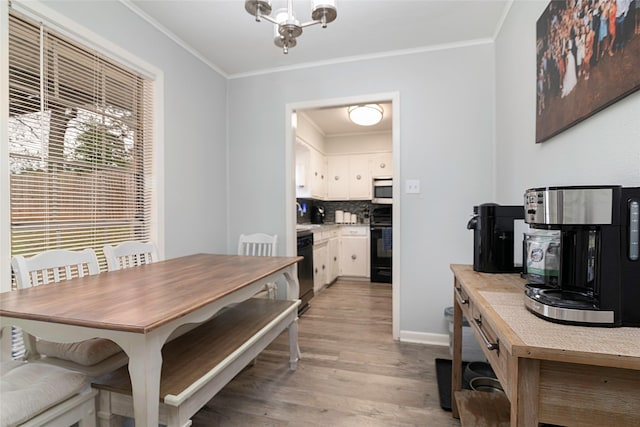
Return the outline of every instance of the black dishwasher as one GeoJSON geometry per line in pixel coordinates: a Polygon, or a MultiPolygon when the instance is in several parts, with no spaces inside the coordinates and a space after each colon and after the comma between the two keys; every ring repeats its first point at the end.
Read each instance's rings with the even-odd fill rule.
{"type": "Polygon", "coordinates": [[[299,310],[300,315],[306,311],[309,307],[309,301],[314,297],[313,282],[313,232],[306,230],[297,232],[297,255],[305,257],[297,264],[298,270],[299,292],[301,303],[299,310]]]}

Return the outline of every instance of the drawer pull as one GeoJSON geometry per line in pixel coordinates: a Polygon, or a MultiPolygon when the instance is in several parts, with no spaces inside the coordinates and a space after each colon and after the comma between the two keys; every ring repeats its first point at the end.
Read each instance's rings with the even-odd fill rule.
{"type": "Polygon", "coordinates": [[[495,350],[499,355],[499,340],[495,343],[490,342],[490,341],[482,328],[482,319],[481,317],[479,318],[474,318],[474,321],[478,327],[478,330],[488,350],[492,351],[495,350]]]}
{"type": "Polygon", "coordinates": [[[459,303],[462,305],[468,304],[469,302],[468,298],[464,298],[463,296],[461,287],[454,287],[454,288],[456,291],[457,298],[459,303]]]}

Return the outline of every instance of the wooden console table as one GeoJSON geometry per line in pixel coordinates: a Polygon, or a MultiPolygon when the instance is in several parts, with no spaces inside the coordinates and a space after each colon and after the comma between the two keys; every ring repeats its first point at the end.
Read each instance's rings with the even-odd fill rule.
{"type": "Polygon", "coordinates": [[[538,422],[570,426],[636,426],[640,425],[640,328],[599,328],[556,324],[537,317],[526,310],[523,303],[523,292],[525,281],[516,274],[490,274],[474,272],[471,265],[451,265],[454,276],[453,368],[452,373],[452,416],[460,418],[454,394],[462,388],[461,356],[462,344],[462,315],[466,317],[487,358],[503,387],[510,402],[510,421],[512,426],[538,427],[538,422]]]}

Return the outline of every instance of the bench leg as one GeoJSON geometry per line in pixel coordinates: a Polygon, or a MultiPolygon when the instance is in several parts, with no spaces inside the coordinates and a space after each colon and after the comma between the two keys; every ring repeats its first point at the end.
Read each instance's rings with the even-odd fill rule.
{"type": "Polygon", "coordinates": [[[122,418],[118,415],[113,414],[111,408],[111,392],[104,390],[100,390],[98,396],[97,400],[98,406],[96,411],[98,424],[98,427],[120,427],[122,424],[122,418]]]}
{"type": "Polygon", "coordinates": [[[171,407],[164,405],[167,412],[167,427],[190,427],[193,423],[190,416],[189,410],[189,406],[190,406],[188,402],[184,402],[184,404],[180,406],[176,407],[171,407]]]}
{"type": "Polygon", "coordinates": [[[289,334],[290,358],[290,370],[295,371],[297,368],[297,363],[301,356],[298,340],[298,328],[297,319],[295,319],[288,328],[289,334]]]}

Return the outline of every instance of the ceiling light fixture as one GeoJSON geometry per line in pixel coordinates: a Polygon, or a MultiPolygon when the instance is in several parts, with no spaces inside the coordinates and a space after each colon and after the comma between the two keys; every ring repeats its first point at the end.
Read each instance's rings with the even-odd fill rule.
{"type": "Polygon", "coordinates": [[[261,22],[262,18],[274,25],[274,41],[275,45],[282,48],[284,55],[288,53],[289,48],[296,46],[298,37],[302,34],[302,29],[306,27],[318,24],[322,24],[322,28],[326,28],[327,24],[335,20],[337,16],[337,12],[335,0],[311,0],[312,10],[312,21],[301,23],[296,18],[293,12],[293,0],[288,0],[287,5],[287,9],[281,9],[274,11],[275,18],[271,16],[272,9],[271,0],[245,0],[245,10],[255,17],[256,22],[261,22]]]}
{"type": "Polygon", "coordinates": [[[383,110],[381,106],[377,104],[368,104],[364,105],[358,105],[349,107],[348,110],[349,119],[354,123],[363,126],[371,126],[377,124],[382,120],[383,114],[383,110]]]}

